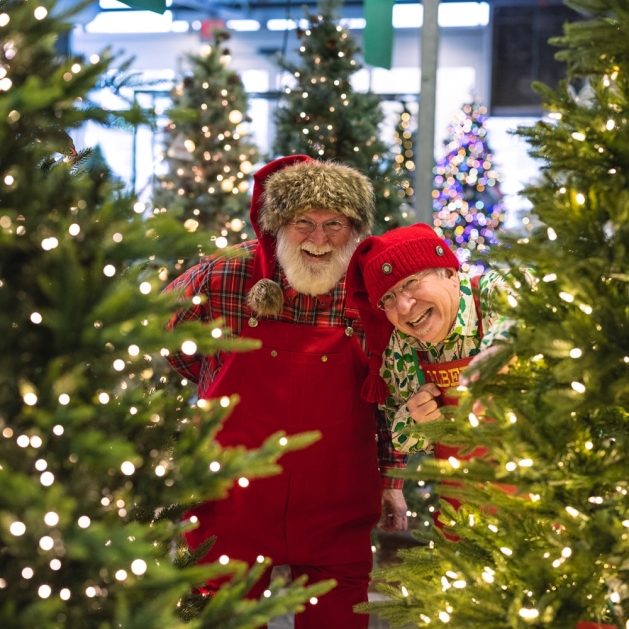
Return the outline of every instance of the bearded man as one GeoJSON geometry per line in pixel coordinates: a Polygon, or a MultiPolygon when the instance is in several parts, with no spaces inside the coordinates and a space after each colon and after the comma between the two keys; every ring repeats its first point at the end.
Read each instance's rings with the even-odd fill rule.
{"type": "MultiPolygon", "coordinates": [[[[354,249],[371,229],[374,211],[373,187],[359,171],[333,163],[321,163],[304,156],[292,156],[273,161],[256,173],[250,219],[259,239],[237,246],[250,257],[209,257],[170,285],[188,298],[201,294],[207,301],[177,313],[171,325],[196,318],[206,322],[222,318],[236,336],[260,340],[263,347],[252,352],[190,357],[182,354],[170,357],[171,364],[186,378],[198,384],[199,397],[206,399],[239,393],[240,401],[217,437],[223,446],[244,445],[254,449],[279,429],[291,434],[318,429],[322,438],[308,449],[282,457],[282,475],[252,481],[248,488],[235,487],[226,499],[205,504],[193,510],[200,524],[187,538],[192,548],[216,534],[216,543],[203,561],[210,562],[223,555],[253,564],[259,555],[270,557],[274,565],[289,564],[294,577],[306,574],[310,583],[332,578],[338,585],[295,617],[296,629],[365,629],[369,616],[353,613],[353,606],[366,600],[372,561],[370,532],[384,511],[384,530],[402,530],[407,526],[400,481],[387,477],[389,468],[404,466],[404,455],[396,454],[384,419],[377,420],[375,405],[361,399],[360,391],[369,370],[363,331],[357,312],[346,307],[345,273],[354,249]]],[[[270,569],[249,595],[257,598],[269,586],[270,569]]],[[[218,586],[209,582],[208,591],[218,586]]]]}

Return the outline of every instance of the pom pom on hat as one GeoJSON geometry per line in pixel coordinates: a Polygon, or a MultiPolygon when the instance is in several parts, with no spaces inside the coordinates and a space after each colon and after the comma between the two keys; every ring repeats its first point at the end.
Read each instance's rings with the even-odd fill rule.
{"type": "Polygon", "coordinates": [[[390,231],[380,236],[372,236],[364,240],[355,251],[348,269],[346,283],[349,305],[359,310],[371,356],[369,363],[369,375],[363,386],[362,393],[364,400],[383,404],[388,394],[386,384],[380,375],[382,355],[388,344],[393,327],[383,311],[377,308],[378,301],[393,286],[410,275],[432,268],[453,268],[458,270],[460,266],[458,260],[445,241],[438,236],[431,227],[425,224],[418,224],[390,231]]]}

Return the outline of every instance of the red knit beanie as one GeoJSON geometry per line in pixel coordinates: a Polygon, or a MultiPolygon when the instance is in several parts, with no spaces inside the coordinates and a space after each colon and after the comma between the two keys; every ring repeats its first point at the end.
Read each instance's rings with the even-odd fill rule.
{"type": "Polygon", "coordinates": [[[377,308],[378,301],[394,285],[413,274],[432,268],[450,268],[459,269],[459,261],[443,239],[437,236],[434,230],[426,224],[418,224],[393,230],[382,235],[368,237],[357,248],[349,265],[346,282],[349,306],[359,310],[371,354],[369,375],[362,389],[363,398],[371,402],[384,403],[388,394],[386,385],[380,374],[382,354],[388,345],[393,328],[383,311],[377,308]]]}

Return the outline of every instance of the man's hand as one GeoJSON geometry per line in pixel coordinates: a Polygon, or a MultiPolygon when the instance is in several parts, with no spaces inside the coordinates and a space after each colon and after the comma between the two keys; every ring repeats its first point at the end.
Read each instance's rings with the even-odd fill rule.
{"type": "Polygon", "coordinates": [[[417,423],[421,423],[433,421],[443,417],[436,402],[435,397],[441,395],[440,389],[433,383],[428,383],[420,386],[418,390],[407,402],[407,406],[411,417],[417,423]]]}
{"type": "Polygon", "coordinates": [[[382,492],[381,507],[382,523],[379,527],[384,531],[406,531],[408,526],[407,519],[407,506],[401,489],[392,489],[384,488],[382,492]]]}

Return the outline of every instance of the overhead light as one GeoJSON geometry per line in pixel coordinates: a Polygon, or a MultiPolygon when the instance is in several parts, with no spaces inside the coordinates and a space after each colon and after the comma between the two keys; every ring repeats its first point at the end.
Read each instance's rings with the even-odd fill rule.
{"type": "Polygon", "coordinates": [[[129,9],[130,7],[126,4],[117,0],[99,0],[99,5],[101,9],[129,9]]]}
{"type": "Polygon", "coordinates": [[[344,28],[351,30],[357,30],[364,29],[366,25],[366,21],[365,18],[344,18],[339,21],[339,24],[344,28]]]}
{"type": "Polygon", "coordinates": [[[294,20],[286,19],[271,19],[267,21],[267,29],[273,31],[278,31],[293,30],[298,27],[304,30],[308,29],[309,25],[309,21],[305,19],[302,19],[298,21],[294,20]]]}
{"type": "Polygon", "coordinates": [[[238,31],[258,31],[262,25],[257,20],[249,19],[234,19],[232,20],[226,20],[226,27],[231,30],[238,31]]]}
{"type": "Polygon", "coordinates": [[[188,32],[190,28],[189,22],[185,20],[177,20],[172,22],[171,31],[180,33],[184,32],[188,32]]]}
{"type": "Polygon", "coordinates": [[[167,33],[173,30],[172,12],[168,10],[162,15],[149,11],[132,11],[130,10],[123,13],[116,11],[100,12],[92,21],[85,25],[85,30],[89,33],[125,34],[134,33],[167,33]]]}
{"type": "MultiPolygon", "coordinates": [[[[485,2],[446,2],[439,4],[438,15],[439,27],[471,27],[486,26],[489,22],[489,4],[485,2]]],[[[394,4],[393,9],[393,27],[398,28],[420,28],[423,23],[423,6],[419,4],[394,4]]]]}

